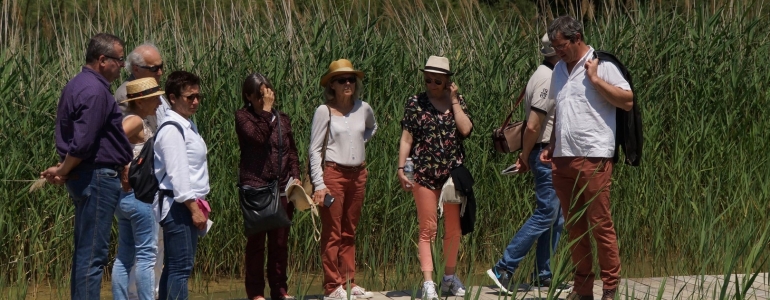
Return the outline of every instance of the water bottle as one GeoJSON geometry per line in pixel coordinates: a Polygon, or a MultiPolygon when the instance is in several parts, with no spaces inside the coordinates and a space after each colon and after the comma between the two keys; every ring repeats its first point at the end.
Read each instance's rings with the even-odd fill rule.
{"type": "Polygon", "coordinates": [[[408,180],[413,183],[414,181],[414,164],[412,161],[412,157],[411,159],[410,157],[406,159],[406,162],[404,166],[404,173],[408,180]]]}

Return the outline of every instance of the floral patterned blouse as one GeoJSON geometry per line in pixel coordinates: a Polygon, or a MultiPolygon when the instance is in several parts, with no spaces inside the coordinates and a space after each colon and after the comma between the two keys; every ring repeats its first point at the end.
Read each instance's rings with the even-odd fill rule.
{"type": "MultiPolygon", "coordinates": [[[[403,118],[401,122],[402,128],[408,131],[413,136],[413,142],[410,154],[415,165],[415,171],[414,180],[419,184],[433,190],[440,189],[449,177],[452,169],[463,164],[464,157],[464,148],[462,142],[464,138],[459,134],[452,109],[445,114],[437,110],[430,102],[425,91],[409,98],[406,103],[403,118]]],[[[467,116],[471,118],[463,96],[458,95],[460,105],[467,116]]]]}

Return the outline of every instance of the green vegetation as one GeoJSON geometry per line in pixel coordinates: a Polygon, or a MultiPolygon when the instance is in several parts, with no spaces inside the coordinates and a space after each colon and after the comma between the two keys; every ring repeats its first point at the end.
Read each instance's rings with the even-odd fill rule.
{"type": "MultiPolygon", "coordinates": [[[[381,129],[367,146],[369,181],[361,223],[358,228],[358,261],[362,276],[372,290],[414,287],[419,271],[416,250],[417,220],[412,197],[399,189],[395,164],[403,105],[408,96],[422,90],[420,68],[431,54],[448,56],[457,74],[454,78],[468,101],[475,128],[467,143],[468,167],[476,177],[479,208],[475,233],[464,237],[460,253],[460,274],[476,273],[493,264],[513,234],[533,210],[531,176],[504,177],[498,173],[515,158],[493,153],[489,132],[500,123],[539,61],[537,44],[550,17],[566,12],[582,12],[589,45],[616,53],[632,71],[644,117],[646,144],[642,167],[616,166],[612,195],[625,277],[682,274],[750,273],[766,271],[770,186],[770,135],[767,58],[770,54],[770,22],[762,2],[729,1],[724,7],[712,1],[663,1],[676,3],[613,1],[589,12],[562,1],[414,1],[264,1],[88,1],[2,3],[0,14],[0,210],[0,294],[10,297],[24,295],[29,284],[45,282],[66,287],[71,259],[73,208],[64,188],[50,186],[28,194],[29,183],[46,167],[57,162],[53,141],[56,104],[62,86],[81,69],[87,38],[100,31],[113,32],[127,41],[127,51],[145,40],[154,41],[161,50],[168,71],[182,69],[201,75],[205,97],[195,120],[209,146],[213,231],[199,245],[195,275],[199,286],[217,278],[241,276],[244,244],[236,190],[238,151],[233,112],[241,106],[240,83],[249,72],[266,72],[276,87],[278,108],[291,115],[301,158],[306,157],[312,112],[323,101],[318,81],[330,62],[345,56],[366,73],[363,97],[374,109],[381,129]]],[[[297,212],[290,239],[292,279],[309,284],[301,274],[321,272],[318,244],[312,240],[310,215],[297,212]]],[[[566,242],[557,256],[560,278],[566,278],[566,242]]],[[[533,264],[526,260],[517,276],[526,276],[533,264]]]]}

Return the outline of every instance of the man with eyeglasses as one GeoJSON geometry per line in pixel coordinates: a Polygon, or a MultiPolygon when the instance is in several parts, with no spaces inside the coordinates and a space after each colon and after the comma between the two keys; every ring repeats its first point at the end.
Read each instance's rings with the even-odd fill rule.
{"type": "MultiPolygon", "coordinates": [[[[115,91],[115,99],[119,102],[127,98],[126,85],[132,80],[144,78],[154,78],[160,86],[160,79],[164,72],[163,71],[164,64],[158,49],[154,44],[147,42],[136,47],[128,56],[125,66],[126,70],[130,72],[130,77],[115,91]]],[[[159,283],[162,270],[164,255],[164,247],[162,230],[159,230],[159,226],[156,221],[156,227],[155,231],[158,232],[157,245],[157,253],[155,260],[154,274],[155,276],[154,291],[157,296],[159,289],[159,283]]],[[[163,119],[166,115],[166,111],[170,109],[168,102],[164,95],[160,95],[161,104],[156,110],[156,114],[147,116],[146,119],[149,126],[154,132],[157,128],[157,125],[162,123],[163,119]]],[[[127,298],[131,299],[137,299],[136,280],[136,264],[133,264],[129,277],[129,285],[127,298]]],[[[126,102],[120,105],[127,105],[128,102],[126,102]]]]}
{"type": "Polygon", "coordinates": [[[113,217],[121,191],[120,173],[132,158],[132,148],[123,130],[121,112],[110,91],[110,83],[117,79],[123,66],[124,42],[114,35],[99,33],[90,39],[86,53],[86,63],[80,72],[65,85],[58,103],[55,130],[56,149],[60,157],[60,163],[40,173],[51,184],[65,185],[75,207],[74,230],[74,248],[70,281],[71,299],[100,299],[100,294],[103,271],[108,262],[108,254],[113,217]]]}
{"type": "MultiPolygon", "coordinates": [[[[126,86],[128,82],[137,79],[152,77],[160,84],[160,80],[163,73],[164,64],[158,49],[153,43],[143,43],[135,48],[128,56],[125,67],[130,74],[129,78],[115,91],[115,99],[119,102],[126,99],[126,86]]],[[[147,120],[151,128],[156,129],[157,125],[162,123],[164,117],[169,107],[168,101],[165,97],[165,95],[161,95],[161,105],[157,108],[155,116],[148,116],[147,120]]],[[[162,261],[162,257],[158,259],[162,261]]]]}
{"type": "Polygon", "coordinates": [[[574,291],[566,298],[573,300],[593,300],[593,282],[596,276],[593,270],[593,257],[590,236],[595,239],[603,289],[602,300],[614,299],[619,284],[621,268],[617,238],[610,212],[610,190],[616,132],[622,124],[616,124],[616,112],[618,108],[629,112],[633,105],[633,92],[617,66],[609,62],[596,59],[594,48],[586,44],[582,24],[570,16],[563,16],[553,20],[548,29],[548,34],[556,53],[562,60],[554,66],[549,96],[555,100],[554,129],[549,146],[541,152],[541,161],[552,162],[553,184],[561,204],[571,245],[571,258],[574,265],[574,291]]]}

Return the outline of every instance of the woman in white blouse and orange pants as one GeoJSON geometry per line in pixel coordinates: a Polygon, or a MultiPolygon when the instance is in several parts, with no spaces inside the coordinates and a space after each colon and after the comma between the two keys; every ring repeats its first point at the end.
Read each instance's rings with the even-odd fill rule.
{"type": "Polygon", "coordinates": [[[314,201],[321,206],[320,212],[322,223],[321,242],[322,260],[324,272],[324,300],[348,300],[347,289],[351,292],[350,299],[359,298],[370,298],[374,294],[355,284],[354,280],[355,268],[355,230],[360,218],[368,172],[365,167],[365,150],[364,145],[376,132],[377,127],[373,112],[369,104],[359,99],[364,73],[354,69],[352,63],[344,58],[331,63],[328,71],[321,79],[321,84],[325,89],[324,94],[326,103],[318,107],[313,118],[309,151],[311,179],[314,185],[314,201]],[[322,158],[323,146],[325,138],[327,142],[326,157],[322,158]],[[324,201],[327,194],[334,198],[334,202],[324,201]]]}

